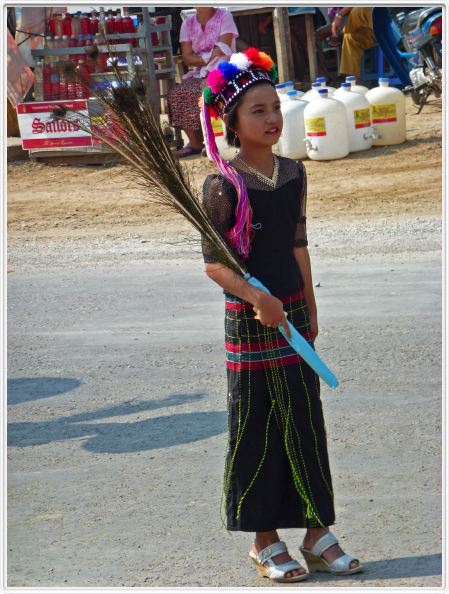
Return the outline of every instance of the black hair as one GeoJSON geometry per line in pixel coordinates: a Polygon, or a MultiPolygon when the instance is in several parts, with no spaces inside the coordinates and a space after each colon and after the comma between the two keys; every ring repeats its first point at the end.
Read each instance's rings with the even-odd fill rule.
{"type": "Polygon", "coordinates": [[[233,146],[239,148],[241,145],[237,135],[236,136],[235,130],[237,123],[237,114],[239,101],[237,100],[227,113],[228,117],[228,121],[226,125],[226,132],[225,139],[229,146],[233,146]]]}

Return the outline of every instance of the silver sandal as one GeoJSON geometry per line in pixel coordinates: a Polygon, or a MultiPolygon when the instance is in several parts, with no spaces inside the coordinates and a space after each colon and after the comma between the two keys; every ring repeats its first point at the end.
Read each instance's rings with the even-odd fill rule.
{"type": "Polygon", "coordinates": [[[288,551],[286,544],[282,541],[277,541],[264,548],[256,555],[253,551],[249,551],[249,555],[255,564],[259,574],[262,577],[267,577],[273,581],[286,583],[302,581],[308,577],[308,573],[297,575],[288,578],[284,577],[287,572],[299,569],[304,569],[297,560],[293,560],[279,564],[275,564],[271,558],[288,551]],[[264,565],[268,560],[268,568],[264,565]]]}
{"type": "Polygon", "coordinates": [[[302,554],[306,562],[309,573],[320,571],[329,572],[335,575],[347,575],[360,572],[364,569],[360,562],[358,566],[350,569],[350,563],[355,560],[359,560],[347,554],[342,555],[329,564],[322,556],[323,552],[338,542],[333,533],[327,532],[315,543],[311,550],[306,549],[302,546],[299,547],[302,554]]]}

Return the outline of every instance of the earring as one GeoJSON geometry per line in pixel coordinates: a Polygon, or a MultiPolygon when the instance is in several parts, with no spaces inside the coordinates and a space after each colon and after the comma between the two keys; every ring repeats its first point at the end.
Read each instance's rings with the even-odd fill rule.
{"type": "Polygon", "coordinates": [[[234,148],[238,148],[237,144],[238,138],[236,133],[234,131],[234,136],[232,140],[232,145],[234,148]]]}

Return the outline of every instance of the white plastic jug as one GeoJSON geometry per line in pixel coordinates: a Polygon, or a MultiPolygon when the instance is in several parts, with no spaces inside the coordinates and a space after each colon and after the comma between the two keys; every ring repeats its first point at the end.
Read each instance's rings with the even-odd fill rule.
{"type": "Polygon", "coordinates": [[[347,82],[351,84],[351,90],[362,95],[366,95],[369,89],[363,85],[359,85],[357,84],[357,80],[355,76],[348,76],[345,78],[345,82],[347,82]]]}
{"type": "Polygon", "coordinates": [[[308,104],[300,99],[296,90],[287,91],[287,101],[282,103],[281,108],[283,119],[283,130],[278,142],[277,153],[282,156],[293,159],[302,159],[307,157],[307,153],[305,137],[304,111],[308,104]]]}
{"type": "Polygon", "coordinates": [[[276,85],[275,84],[276,91],[281,102],[281,103],[287,100],[285,85],[285,83],[280,83],[276,85]]]}
{"type": "Polygon", "coordinates": [[[353,92],[350,83],[342,83],[340,89],[334,94],[334,98],[343,103],[346,109],[349,145],[349,151],[353,152],[371,149],[373,141],[375,135],[371,126],[370,105],[367,99],[363,95],[353,92]]]}
{"type": "Polygon", "coordinates": [[[288,81],[284,83],[285,93],[287,95],[289,91],[293,90],[296,91],[297,95],[297,98],[301,98],[304,94],[304,92],[297,90],[294,87],[294,82],[292,81],[288,81]]]}
{"type": "Polygon", "coordinates": [[[312,88],[304,94],[301,98],[304,102],[305,101],[309,102],[318,98],[319,97],[318,93],[318,89],[322,88],[321,87],[321,83],[317,82],[315,82],[311,84],[312,88]]]}
{"type": "Polygon", "coordinates": [[[328,85],[325,77],[317,77],[315,81],[320,83],[321,88],[327,88],[328,90],[328,96],[331,97],[332,97],[336,90],[336,88],[328,85]]]}
{"type": "MultiPolygon", "coordinates": [[[[219,119],[211,119],[211,124],[215,139],[216,144],[221,157],[225,160],[232,160],[235,156],[239,148],[229,146],[225,138],[226,130],[225,125],[222,119],[218,118],[219,119]]],[[[205,137],[205,131],[202,111],[200,111],[200,119],[204,139],[205,137]]],[[[210,161],[212,161],[207,144],[205,142],[207,156],[210,161]]]]}
{"type": "Polygon", "coordinates": [[[343,158],[349,154],[349,143],[347,127],[346,109],[344,105],[339,101],[329,97],[327,89],[319,89],[319,99],[310,101],[304,111],[304,115],[306,134],[306,144],[308,157],[313,160],[329,160],[343,158]]]}
{"type": "Polygon", "coordinates": [[[373,127],[379,134],[379,138],[373,141],[373,145],[377,146],[392,145],[403,143],[406,139],[405,97],[400,90],[389,86],[389,78],[379,78],[379,86],[369,90],[365,96],[370,104],[371,118],[373,127]]]}

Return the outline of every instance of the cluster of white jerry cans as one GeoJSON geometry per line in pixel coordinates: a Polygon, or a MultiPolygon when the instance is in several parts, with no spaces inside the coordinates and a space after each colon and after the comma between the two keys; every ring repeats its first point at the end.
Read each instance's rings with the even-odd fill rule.
{"type": "MultiPolygon", "coordinates": [[[[279,155],[294,159],[330,160],[344,158],[351,152],[369,150],[372,146],[400,144],[406,140],[405,97],[399,89],[389,86],[389,78],[379,78],[379,86],[369,90],[363,86],[356,84],[356,77],[349,75],[339,89],[326,85],[325,77],[317,78],[308,92],[304,93],[294,90],[292,81],[275,86],[280,98],[284,122],[282,134],[273,151],[279,155]]],[[[236,151],[233,147],[229,147],[224,138],[224,126],[221,120],[217,120],[214,125],[217,146],[222,157],[226,159],[232,159],[236,151]]]]}

